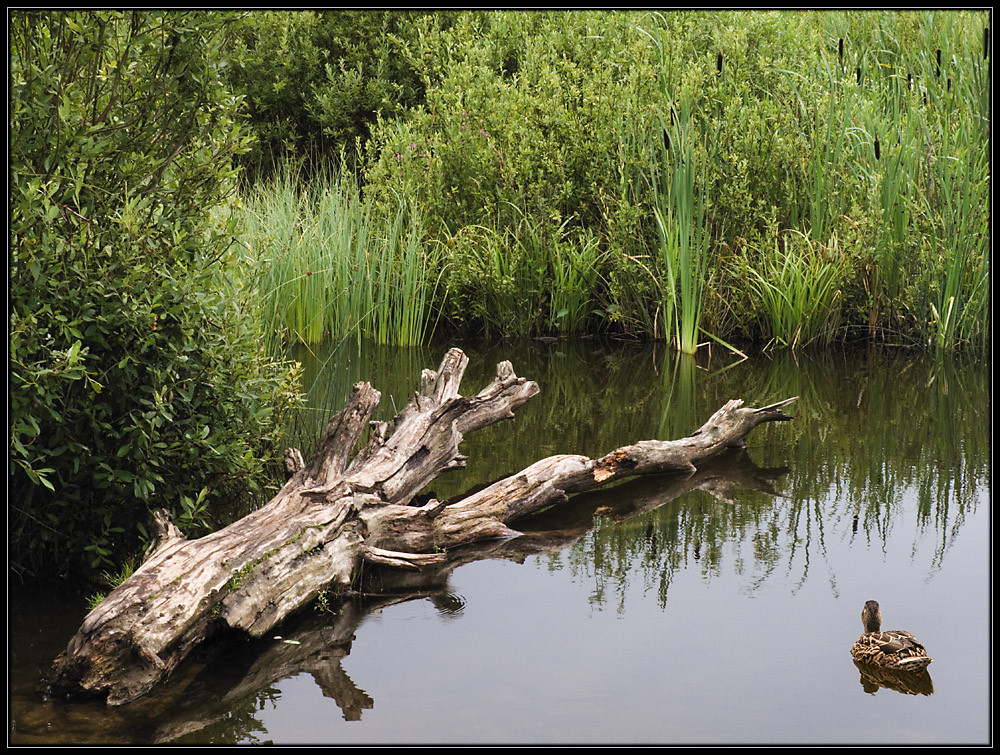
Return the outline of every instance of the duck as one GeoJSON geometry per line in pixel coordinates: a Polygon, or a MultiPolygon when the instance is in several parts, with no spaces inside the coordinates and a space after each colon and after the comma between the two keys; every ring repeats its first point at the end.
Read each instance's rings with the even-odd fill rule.
{"type": "Polygon", "coordinates": [[[854,644],[851,653],[856,662],[904,671],[923,671],[932,661],[923,645],[909,631],[897,630],[881,631],[882,614],[878,601],[870,600],[865,603],[861,616],[864,632],[854,644]]]}

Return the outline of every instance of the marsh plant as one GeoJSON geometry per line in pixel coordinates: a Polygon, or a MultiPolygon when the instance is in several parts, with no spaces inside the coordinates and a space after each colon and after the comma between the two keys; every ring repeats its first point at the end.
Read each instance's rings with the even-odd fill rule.
{"type": "Polygon", "coordinates": [[[243,200],[244,220],[241,238],[265,311],[265,327],[275,343],[290,341],[314,344],[326,338],[370,338],[377,342],[404,345],[422,342],[429,334],[431,319],[430,307],[436,284],[432,245],[426,243],[420,213],[411,200],[398,195],[394,205],[377,207],[363,200],[355,177],[333,171],[319,172],[305,183],[290,169],[255,187],[243,200]]]}
{"type": "Polygon", "coordinates": [[[796,231],[791,231],[779,238],[775,235],[771,244],[761,249],[759,263],[746,269],[754,310],[763,323],[762,329],[773,344],[794,348],[815,343],[828,345],[836,335],[842,301],[841,284],[845,270],[843,258],[833,239],[829,245],[823,245],[796,231]]]}
{"type": "MultiPolygon", "coordinates": [[[[268,252],[257,258],[283,270],[272,283],[274,332],[300,339],[376,332],[364,314],[388,305],[377,294],[389,257],[400,280],[423,282],[406,297],[446,330],[489,335],[563,335],[604,331],[632,337],[668,339],[679,351],[691,352],[707,339],[794,344],[861,338],[945,349],[982,349],[988,344],[990,51],[987,13],[964,11],[803,11],[540,12],[464,11],[351,17],[394,30],[373,56],[387,76],[386,86],[366,86],[366,92],[399,88],[409,107],[380,107],[351,153],[361,180],[327,179],[344,207],[319,211],[322,189],[304,180],[297,230],[274,228],[268,252]],[[764,294],[791,302],[802,291],[775,291],[783,285],[821,289],[836,276],[837,316],[776,327],[774,318],[763,316],[764,294]],[[319,218],[342,218],[351,238],[328,244],[319,227],[319,218]],[[803,269],[819,249],[837,249],[835,268],[803,269]],[[392,230],[403,205],[407,233],[392,230]],[[350,293],[335,269],[351,270],[350,293]]],[[[298,44],[312,61],[328,26],[340,37],[354,33],[318,18],[289,15],[288,54],[298,44]]],[[[330,98],[313,102],[321,89],[310,88],[294,108],[317,131],[329,127],[330,98]]],[[[297,82],[279,66],[273,69],[285,98],[296,92],[297,82]]],[[[281,25],[280,12],[258,21],[262,29],[281,25]]],[[[790,308],[785,317],[815,317],[808,307],[790,308]]],[[[247,100],[271,101],[254,83],[247,100]]],[[[347,71],[330,79],[345,84],[347,71]]]]}
{"type": "Polygon", "coordinates": [[[672,128],[665,122],[661,122],[663,137],[659,160],[651,169],[653,180],[653,209],[659,240],[663,321],[665,334],[682,353],[693,354],[697,351],[701,317],[708,274],[710,243],[706,215],[707,168],[703,145],[699,143],[691,117],[689,101],[685,100],[679,111],[671,111],[672,128]]]}

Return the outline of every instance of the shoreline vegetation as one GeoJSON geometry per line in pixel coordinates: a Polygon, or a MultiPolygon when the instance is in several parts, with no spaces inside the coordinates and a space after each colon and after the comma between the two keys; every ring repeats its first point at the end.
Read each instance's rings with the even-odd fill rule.
{"type": "Polygon", "coordinates": [[[286,358],[291,346],[346,339],[403,347],[448,337],[468,339],[605,337],[662,341],[684,354],[712,347],[792,350],[867,342],[987,358],[990,347],[991,12],[987,11],[122,11],[10,10],[9,528],[11,573],[28,576],[88,574],[142,558],[153,511],[165,507],[190,538],[211,531],[232,514],[233,503],[266,485],[301,397],[301,368],[286,358]]]}
{"type": "MultiPolygon", "coordinates": [[[[265,309],[265,327],[278,343],[362,335],[383,343],[411,344],[441,332],[488,337],[558,337],[603,334],[639,339],[665,339],[686,354],[709,342],[791,348],[859,341],[984,354],[989,347],[990,131],[990,16],[984,12],[931,11],[913,12],[515,12],[365,14],[398,31],[367,63],[341,56],[339,71],[326,58],[325,83],[345,88],[352,76],[386,72],[383,90],[411,92],[408,106],[390,115],[379,109],[349,152],[288,150],[307,138],[286,123],[284,150],[272,143],[252,156],[277,166],[240,191],[241,239],[265,309]]],[[[302,71],[302,50],[318,51],[339,14],[252,14],[243,44],[258,55],[242,69],[274,82],[302,71]],[[261,50],[266,30],[298,24],[281,50],[261,50]]],[[[317,83],[296,105],[316,122],[336,122],[317,83]]]]}

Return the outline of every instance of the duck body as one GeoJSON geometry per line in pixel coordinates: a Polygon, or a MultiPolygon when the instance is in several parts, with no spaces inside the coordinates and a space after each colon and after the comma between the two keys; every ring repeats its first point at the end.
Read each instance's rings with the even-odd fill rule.
{"type": "Polygon", "coordinates": [[[928,656],[925,648],[912,633],[902,630],[891,630],[881,631],[882,615],[877,601],[871,600],[866,603],[862,613],[862,621],[865,631],[852,647],[852,656],[859,662],[904,671],[922,671],[934,660],[928,656]]]}

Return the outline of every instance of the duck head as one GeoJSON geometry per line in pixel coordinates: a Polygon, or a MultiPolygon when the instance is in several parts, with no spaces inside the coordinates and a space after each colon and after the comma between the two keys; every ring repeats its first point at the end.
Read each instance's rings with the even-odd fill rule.
{"type": "Polygon", "coordinates": [[[861,618],[864,628],[865,633],[879,632],[883,617],[878,602],[874,600],[870,600],[866,602],[861,614],[861,618]]]}

